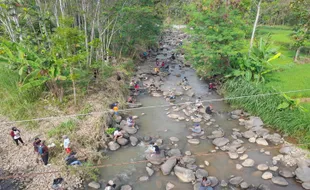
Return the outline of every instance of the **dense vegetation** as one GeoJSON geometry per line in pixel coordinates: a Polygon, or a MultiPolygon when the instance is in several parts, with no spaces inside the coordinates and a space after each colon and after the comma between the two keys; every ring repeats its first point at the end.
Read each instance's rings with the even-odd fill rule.
{"type": "Polygon", "coordinates": [[[80,0],[71,0],[67,1],[55,0],[48,1],[34,0],[21,1],[17,0],[0,0],[0,7],[0,86],[2,90],[0,94],[1,101],[0,106],[0,113],[18,119],[33,117],[39,113],[39,106],[43,101],[36,101],[40,98],[47,100],[53,100],[52,103],[73,101],[75,105],[89,85],[98,83],[113,75],[123,76],[128,74],[133,66],[131,59],[139,57],[139,53],[146,50],[148,46],[154,45],[161,30],[163,18],[166,13],[160,1],[147,1],[143,0],[133,1],[124,0],[118,1],[108,1],[98,0],[94,1],[80,0]]]}
{"type": "Polygon", "coordinates": [[[197,0],[192,2],[184,8],[187,13],[186,21],[189,26],[187,32],[191,34],[191,41],[185,45],[188,61],[192,63],[202,77],[211,78],[216,77],[224,83],[223,88],[224,94],[229,97],[275,92],[282,94],[277,96],[255,97],[228,101],[233,105],[243,108],[263,118],[267,124],[274,126],[289,134],[298,135],[305,134],[301,141],[309,141],[308,134],[310,115],[307,109],[308,105],[304,103],[302,98],[310,97],[309,91],[284,94],[280,91],[287,91],[305,89],[310,89],[307,80],[310,76],[309,67],[309,35],[310,5],[309,1],[301,0],[294,1],[288,0],[278,0],[274,1],[262,0],[227,1],[217,0],[209,0],[201,1],[197,0]]]}

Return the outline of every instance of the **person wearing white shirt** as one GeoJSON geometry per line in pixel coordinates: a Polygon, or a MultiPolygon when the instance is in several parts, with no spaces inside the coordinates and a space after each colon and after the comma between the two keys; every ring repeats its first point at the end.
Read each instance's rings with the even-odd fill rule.
{"type": "Polygon", "coordinates": [[[70,154],[71,153],[70,144],[70,140],[66,134],[64,137],[63,135],[64,141],[64,148],[66,152],[66,153],[70,154]]]}
{"type": "Polygon", "coordinates": [[[113,137],[115,141],[117,138],[123,137],[123,134],[119,128],[118,128],[114,131],[113,135],[115,137],[113,137]]]}

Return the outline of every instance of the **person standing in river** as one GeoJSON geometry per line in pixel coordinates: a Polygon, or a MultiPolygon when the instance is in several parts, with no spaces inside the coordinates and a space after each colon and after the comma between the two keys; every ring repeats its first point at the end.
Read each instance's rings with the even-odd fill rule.
{"type": "Polygon", "coordinates": [[[25,145],[20,135],[20,130],[19,130],[15,127],[13,127],[10,133],[11,136],[15,142],[18,147],[19,143],[18,141],[19,141],[24,145],[25,145]]]}

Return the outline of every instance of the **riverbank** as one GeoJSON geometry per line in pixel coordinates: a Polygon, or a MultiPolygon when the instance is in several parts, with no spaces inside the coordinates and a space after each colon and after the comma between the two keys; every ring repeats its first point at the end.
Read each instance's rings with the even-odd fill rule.
{"type": "MultiPolygon", "coordinates": [[[[92,177],[96,176],[96,172],[90,169],[77,172],[67,167],[64,160],[67,155],[62,147],[62,135],[68,135],[70,139],[73,151],[77,152],[77,157],[87,157],[87,162],[83,164],[90,166],[97,164],[99,160],[103,159],[105,155],[101,152],[98,152],[98,149],[107,147],[104,140],[105,136],[104,131],[107,126],[105,126],[107,114],[103,113],[69,118],[63,117],[53,119],[38,121],[37,127],[29,128],[29,125],[23,123],[3,124],[11,121],[6,118],[2,117],[1,121],[0,142],[1,157],[0,167],[3,172],[1,172],[1,177],[12,175],[25,175],[25,177],[19,177],[10,182],[27,189],[50,189],[55,178],[62,177],[64,180],[63,186],[68,189],[77,189],[83,187],[83,180],[92,177]],[[41,162],[36,162],[37,156],[34,152],[32,144],[36,136],[42,140],[46,140],[48,145],[56,144],[49,149],[50,155],[50,160],[51,165],[48,167],[44,167],[41,162]],[[15,126],[21,131],[21,136],[27,146],[16,146],[14,142],[9,135],[11,128],[15,126]],[[27,175],[34,173],[36,175],[27,175]]],[[[93,112],[102,112],[102,110],[107,110],[109,104],[114,101],[118,101],[124,105],[127,88],[126,76],[124,75],[121,80],[116,80],[115,76],[110,77],[103,83],[99,83],[89,88],[88,95],[81,100],[83,103],[81,114],[93,112]]],[[[62,111],[58,108],[51,105],[46,105],[46,110],[57,110],[58,115],[67,115],[70,111],[77,110],[73,107],[69,107],[62,111]]]]}

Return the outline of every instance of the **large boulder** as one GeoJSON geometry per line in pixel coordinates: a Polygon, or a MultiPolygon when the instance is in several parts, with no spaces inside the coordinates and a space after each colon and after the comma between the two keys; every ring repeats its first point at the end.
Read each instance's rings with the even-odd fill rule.
{"type": "Polygon", "coordinates": [[[253,159],[247,159],[241,164],[245,167],[250,167],[254,166],[254,162],[255,163],[253,159]]]}
{"type": "Polygon", "coordinates": [[[224,137],[220,137],[222,138],[217,138],[212,141],[212,142],[215,146],[220,147],[226,145],[228,142],[229,144],[229,139],[228,139],[224,137]]]}
{"type": "Polygon", "coordinates": [[[243,180],[243,178],[239,176],[237,176],[232,178],[229,180],[229,182],[230,184],[236,186],[238,186],[243,180]]]}
{"type": "Polygon", "coordinates": [[[193,171],[179,166],[175,166],[174,168],[174,172],[177,177],[183,182],[184,182],[188,183],[193,181],[195,180],[195,176],[193,171]]]}
{"type": "Polygon", "coordinates": [[[310,182],[310,168],[308,167],[307,167],[303,166],[305,167],[299,167],[295,170],[295,174],[298,179],[304,182],[310,182]]]}
{"type": "Polygon", "coordinates": [[[214,187],[217,185],[218,185],[219,181],[217,178],[218,177],[213,176],[209,176],[208,178],[211,182],[211,186],[214,187]]]}
{"type": "Polygon", "coordinates": [[[128,144],[128,140],[125,138],[117,138],[117,143],[123,146],[128,144]]]}
{"type": "Polygon", "coordinates": [[[146,159],[150,162],[155,165],[159,165],[163,163],[165,160],[165,156],[163,152],[160,153],[162,154],[153,154],[149,153],[146,155],[146,159]]]}
{"type": "Polygon", "coordinates": [[[207,137],[210,139],[220,138],[224,136],[226,134],[221,130],[215,130],[217,131],[213,131],[211,135],[207,137]]]}
{"type": "Polygon", "coordinates": [[[100,184],[94,181],[93,181],[89,183],[88,186],[94,189],[100,189],[100,184]]]}
{"type": "Polygon", "coordinates": [[[256,134],[251,130],[247,131],[246,130],[243,134],[242,133],[243,137],[248,139],[254,137],[255,137],[256,134]]]}
{"type": "Polygon", "coordinates": [[[117,143],[113,141],[112,141],[108,143],[108,146],[111,151],[114,151],[120,148],[120,145],[117,143]]]}
{"type": "Polygon", "coordinates": [[[188,143],[191,144],[197,145],[201,142],[197,139],[188,139],[188,143]]]}
{"type": "Polygon", "coordinates": [[[264,125],[263,121],[258,117],[254,117],[252,115],[248,121],[246,121],[246,125],[254,127],[259,127],[264,125]]]}
{"type": "Polygon", "coordinates": [[[130,136],[130,138],[129,139],[132,146],[136,146],[137,145],[139,140],[137,140],[139,139],[134,136],[130,136]]]}
{"type": "Polygon", "coordinates": [[[181,164],[185,165],[188,164],[194,164],[196,160],[196,158],[192,156],[185,156],[183,157],[182,157],[181,161],[180,159],[181,164]]]}
{"type": "Polygon", "coordinates": [[[160,166],[162,167],[160,167],[163,174],[164,175],[169,175],[171,171],[176,164],[177,163],[177,159],[175,158],[171,158],[167,160],[166,161],[165,163],[160,166]]]}
{"type": "Polygon", "coordinates": [[[290,171],[287,169],[284,168],[279,170],[279,175],[286,178],[290,178],[294,177],[294,174],[290,171]]]}
{"type": "Polygon", "coordinates": [[[202,179],[203,177],[207,177],[208,176],[208,172],[206,170],[202,169],[198,169],[195,173],[195,174],[198,179],[202,179]]]}
{"type": "Polygon", "coordinates": [[[130,127],[126,125],[126,126],[123,127],[123,130],[127,132],[127,133],[132,135],[133,134],[137,133],[137,129],[134,127],[130,127]]]}
{"type": "Polygon", "coordinates": [[[182,155],[180,150],[178,149],[172,149],[168,151],[167,155],[170,157],[181,157],[182,155]]]}
{"type": "Polygon", "coordinates": [[[282,177],[274,177],[271,179],[273,183],[281,186],[287,186],[288,184],[288,182],[282,177]]]}

